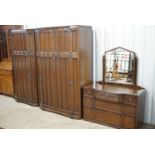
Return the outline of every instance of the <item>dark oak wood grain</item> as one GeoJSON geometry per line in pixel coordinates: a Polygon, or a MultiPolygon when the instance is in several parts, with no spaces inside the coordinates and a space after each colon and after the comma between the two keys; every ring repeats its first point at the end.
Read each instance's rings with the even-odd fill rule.
{"type": "Polygon", "coordinates": [[[14,82],[15,98],[19,101],[27,102],[31,104],[35,105],[39,104],[42,109],[55,112],[61,114],[68,116],[72,118],[82,118],[82,89],[83,85],[91,83],[93,75],[92,73],[93,69],[93,61],[92,63],[93,49],[93,39],[92,28],[89,26],[64,26],[60,27],[55,27],[41,28],[30,30],[11,30],[12,46],[13,57],[14,71],[14,82]]]}
{"type": "Polygon", "coordinates": [[[92,49],[92,28],[85,26],[64,26],[62,27],[54,27],[35,29],[36,58],[37,62],[37,77],[39,77],[38,82],[39,104],[42,109],[54,112],[68,116],[72,118],[76,118],[78,119],[82,117],[82,93],[81,89],[83,85],[92,82],[92,54],[93,56],[92,49]]]}
{"type": "Polygon", "coordinates": [[[13,59],[13,63],[14,91],[15,100],[27,103],[31,105],[38,105],[38,99],[37,86],[36,67],[35,52],[34,35],[34,31],[32,30],[11,30],[12,51],[13,59]]]}
{"type": "Polygon", "coordinates": [[[121,47],[118,47],[111,50],[106,51],[103,57],[103,81],[96,83],[92,85],[84,86],[83,91],[83,116],[85,120],[89,120],[95,122],[108,125],[119,128],[140,128],[143,126],[144,120],[145,98],[146,90],[141,87],[136,85],[137,64],[137,60],[136,56],[134,52],[121,47]],[[126,56],[127,62],[130,67],[126,70],[122,64],[122,56],[124,59],[124,52],[126,55],[127,50],[129,57],[126,56]],[[123,73],[127,74],[127,77],[121,76],[119,75],[123,73]],[[111,72],[111,77],[109,76],[109,72],[111,72]],[[122,50],[123,48],[123,52],[121,54],[122,50]],[[128,59],[133,59],[129,61],[128,59]],[[112,63],[112,69],[111,65],[112,63]]]}
{"type": "Polygon", "coordinates": [[[84,119],[90,121],[96,122],[102,124],[109,125],[118,128],[140,128],[143,126],[144,118],[145,97],[145,90],[142,88],[138,86],[128,86],[126,85],[122,86],[115,84],[117,85],[106,84],[100,83],[96,83],[95,87],[92,86],[94,85],[89,85],[84,87],[84,91],[83,100],[84,100],[83,107],[84,112],[83,115],[84,119]]]}

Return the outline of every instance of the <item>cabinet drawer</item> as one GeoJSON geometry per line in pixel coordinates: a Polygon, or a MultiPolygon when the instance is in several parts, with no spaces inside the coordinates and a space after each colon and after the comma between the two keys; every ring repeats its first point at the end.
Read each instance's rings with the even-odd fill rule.
{"type": "Polygon", "coordinates": [[[95,92],[95,95],[96,99],[105,100],[103,101],[117,102],[117,103],[120,102],[120,98],[119,95],[105,92],[95,92]]]}
{"type": "Polygon", "coordinates": [[[100,100],[95,100],[95,107],[96,109],[105,110],[117,113],[121,114],[122,112],[121,113],[122,109],[122,105],[118,103],[114,103],[100,100]]]}
{"type": "Polygon", "coordinates": [[[102,110],[104,111],[99,110],[95,110],[95,118],[97,122],[105,124],[103,123],[106,123],[112,125],[114,125],[120,127],[121,125],[121,115],[120,115],[113,113],[109,112],[102,110]]]}
{"type": "Polygon", "coordinates": [[[90,108],[84,107],[83,110],[83,118],[87,120],[93,120],[93,110],[90,108]]]}
{"type": "Polygon", "coordinates": [[[84,88],[83,92],[84,96],[92,96],[93,94],[93,90],[91,89],[86,89],[84,88]]]}
{"type": "Polygon", "coordinates": [[[129,105],[125,105],[124,110],[125,115],[126,114],[135,115],[136,113],[136,106],[129,105]]]}
{"type": "Polygon", "coordinates": [[[122,100],[123,103],[128,104],[136,105],[136,97],[132,96],[126,95],[124,96],[123,97],[123,102],[122,100]]]}
{"type": "Polygon", "coordinates": [[[86,106],[87,107],[91,107],[92,109],[93,105],[93,99],[88,97],[84,97],[83,99],[83,103],[84,107],[86,106]]]}
{"type": "Polygon", "coordinates": [[[124,128],[136,128],[136,121],[135,117],[130,117],[125,115],[124,118],[124,125],[123,123],[124,128]]]}

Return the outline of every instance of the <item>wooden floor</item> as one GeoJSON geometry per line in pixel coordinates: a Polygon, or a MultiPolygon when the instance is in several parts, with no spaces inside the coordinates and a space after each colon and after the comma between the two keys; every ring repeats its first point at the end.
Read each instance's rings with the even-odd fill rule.
{"type": "MultiPolygon", "coordinates": [[[[58,128],[63,129],[63,128],[67,129],[71,128],[84,129],[84,128],[89,129],[102,129],[104,128],[109,129],[110,127],[102,125],[95,123],[88,122],[83,120],[74,120],[57,114],[48,112],[42,110],[38,107],[35,107],[35,108],[25,104],[21,104],[16,102],[13,98],[0,95],[0,129],[7,129],[12,128],[16,129],[20,128],[29,129],[37,128],[41,129],[46,128],[52,129],[53,128],[58,128]]],[[[149,124],[145,123],[141,129],[155,129],[155,124],[149,124]]]]}

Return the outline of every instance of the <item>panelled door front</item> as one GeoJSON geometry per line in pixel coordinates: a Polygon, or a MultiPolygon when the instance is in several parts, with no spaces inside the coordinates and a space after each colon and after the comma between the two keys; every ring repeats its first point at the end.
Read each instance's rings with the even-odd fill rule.
{"type": "Polygon", "coordinates": [[[37,83],[36,76],[36,70],[35,53],[34,34],[33,30],[12,30],[11,33],[12,42],[13,58],[13,65],[14,81],[14,85],[15,97],[18,101],[22,101],[32,105],[38,105],[37,83]]]}
{"type": "Polygon", "coordinates": [[[65,115],[75,118],[80,118],[81,116],[80,85],[79,80],[80,82],[79,60],[80,62],[79,52],[71,52],[71,45],[69,42],[70,36],[70,31],[67,29],[52,29],[54,30],[36,31],[36,43],[37,47],[36,51],[37,61],[37,70],[39,97],[39,101],[41,108],[47,110],[56,112],[65,115]]]}

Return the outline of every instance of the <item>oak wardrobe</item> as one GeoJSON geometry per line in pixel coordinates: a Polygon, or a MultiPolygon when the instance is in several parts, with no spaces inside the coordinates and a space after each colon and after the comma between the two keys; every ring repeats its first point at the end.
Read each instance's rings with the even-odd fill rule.
{"type": "Polygon", "coordinates": [[[61,27],[55,27],[41,28],[30,30],[18,30],[11,31],[12,39],[13,59],[14,77],[15,93],[15,97],[17,100],[21,100],[30,104],[35,105],[39,104],[42,109],[58,113],[73,118],[81,119],[82,115],[82,87],[86,84],[92,83],[93,73],[93,38],[92,27],[88,26],[63,26],[61,27]]]}

